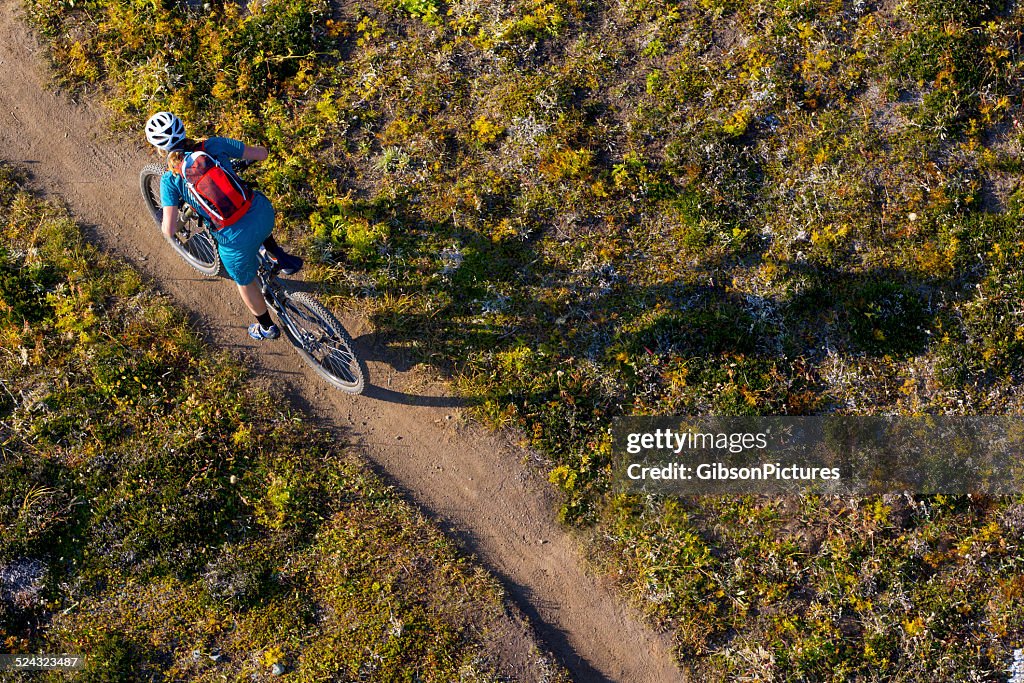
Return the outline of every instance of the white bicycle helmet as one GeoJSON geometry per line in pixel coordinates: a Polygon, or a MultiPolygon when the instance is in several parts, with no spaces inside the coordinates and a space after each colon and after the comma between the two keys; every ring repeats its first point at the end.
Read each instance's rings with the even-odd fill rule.
{"type": "Polygon", "coordinates": [[[185,129],[183,124],[177,116],[170,112],[158,112],[149,118],[146,125],[146,137],[151,144],[165,152],[171,151],[185,139],[185,129]]]}

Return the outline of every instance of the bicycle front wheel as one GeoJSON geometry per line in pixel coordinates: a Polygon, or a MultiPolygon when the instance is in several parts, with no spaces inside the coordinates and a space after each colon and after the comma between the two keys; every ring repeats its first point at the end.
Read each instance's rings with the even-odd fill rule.
{"type": "MultiPolygon", "coordinates": [[[[221,263],[217,246],[212,236],[194,214],[190,219],[179,219],[178,229],[174,237],[168,241],[172,248],[193,268],[202,274],[211,277],[220,275],[221,263]]],[[[160,197],[160,185],[164,168],[153,163],[143,168],[140,174],[140,189],[151,215],[159,227],[162,222],[163,210],[160,197]]]]}
{"type": "Polygon", "coordinates": [[[334,315],[312,297],[302,292],[289,295],[284,302],[283,321],[288,336],[302,358],[323,378],[334,387],[351,394],[361,394],[365,387],[365,370],[363,364],[355,354],[351,337],[334,315]]]}

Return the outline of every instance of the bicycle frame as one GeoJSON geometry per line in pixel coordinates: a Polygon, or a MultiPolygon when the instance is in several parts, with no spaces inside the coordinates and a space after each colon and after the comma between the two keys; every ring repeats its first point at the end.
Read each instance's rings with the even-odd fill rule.
{"type": "Polygon", "coordinates": [[[261,246],[259,255],[260,263],[258,270],[258,277],[261,283],[261,288],[264,298],[270,307],[272,307],[279,316],[284,324],[292,327],[289,315],[286,310],[285,302],[289,296],[284,285],[276,275],[280,267],[272,261],[266,252],[261,246]]]}
{"type": "Polygon", "coordinates": [[[293,323],[291,315],[288,311],[286,303],[290,295],[284,284],[277,276],[280,267],[271,260],[265,249],[260,247],[260,264],[258,270],[258,277],[261,282],[261,288],[264,298],[270,307],[274,309],[281,321],[288,329],[292,336],[302,347],[308,351],[312,341],[307,333],[293,323]]]}

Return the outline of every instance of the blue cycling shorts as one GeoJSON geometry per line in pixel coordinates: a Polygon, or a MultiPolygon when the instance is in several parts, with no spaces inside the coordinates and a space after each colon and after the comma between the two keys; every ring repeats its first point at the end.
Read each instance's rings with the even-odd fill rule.
{"type": "Polygon", "coordinates": [[[232,280],[241,285],[247,285],[255,279],[259,264],[259,249],[262,243],[272,232],[275,221],[275,212],[269,200],[262,193],[256,192],[252,204],[244,216],[234,224],[212,233],[218,245],[221,259],[225,269],[232,280]]]}

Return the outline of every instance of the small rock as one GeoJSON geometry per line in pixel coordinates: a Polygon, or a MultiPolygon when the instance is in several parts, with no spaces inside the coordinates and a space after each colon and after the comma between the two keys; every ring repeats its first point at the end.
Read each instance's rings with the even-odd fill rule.
{"type": "Polygon", "coordinates": [[[231,485],[237,484],[238,479],[236,475],[231,475],[229,479],[231,485]]]}
{"type": "Polygon", "coordinates": [[[282,676],[285,672],[285,666],[279,663],[275,663],[271,668],[271,674],[274,676],[282,676]]]}
{"type": "Polygon", "coordinates": [[[32,609],[41,603],[41,594],[43,589],[44,579],[47,569],[45,564],[39,560],[27,558],[22,558],[5,565],[0,566],[0,609],[3,609],[4,603],[9,603],[21,609],[32,609]]]}

